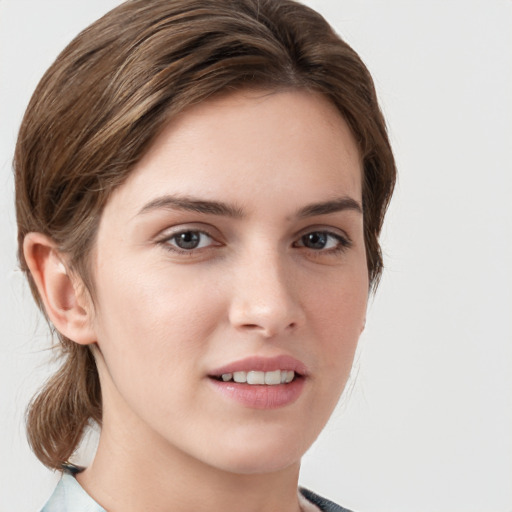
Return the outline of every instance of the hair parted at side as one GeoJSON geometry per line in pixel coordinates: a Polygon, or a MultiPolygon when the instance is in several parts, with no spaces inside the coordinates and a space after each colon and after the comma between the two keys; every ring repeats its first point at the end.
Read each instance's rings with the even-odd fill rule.
{"type": "MultiPolygon", "coordinates": [[[[302,89],[320,92],[332,101],[349,125],[358,144],[363,164],[364,233],[370,282],[375,287],[382,270],[382,258],[378,238],[395,182],[396,168],[370,74],[356,53],[338,37],[324,19],[312,9],[291,0],[131,0],[120,5],[79,34],[59,56],[41,80],[29,104],[20,129],[14,160],[18,230],[18,257],[39,307],[44,309],[23,254],[23,241],[27,233],[37,231],[49,236],[67,257],[72,271],[81,277],[93,298],[94,284],[88,264],[101,213],[112,191],[124,181],[169,120],[188,107],[216,95],[243,88],[302,89]]],[[[101,391],[94,359],[88,347],[79,345],[59,334],[64,359],[62,366],[30,404],[27,417],[28,437],[34,452],[45,465],[58,469],[73,454],[90,419],[101,423],[101,391]]]]}

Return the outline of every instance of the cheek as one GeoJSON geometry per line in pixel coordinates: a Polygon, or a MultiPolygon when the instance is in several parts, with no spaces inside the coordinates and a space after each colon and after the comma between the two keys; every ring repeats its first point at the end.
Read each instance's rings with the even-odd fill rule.
{"type": "Polygon", "coordinates": [[[313,293],[308,294],[308,307],[312,321],[312,328],[321,347],[320,354],[322,354],[324,366],[332,371],[333,380],[339,379],[343,380],[348,377],[359,338],[365,324],[368,294],[368,280],[365,267],[362,271],[358,269],[329,280],[325,287],[313,293]]]}
{"type": "Polygon", "coordinates": [[[103,380],[110,387],[110,403],[127,403],[131,411],[150,422],[161,416],[163,423],[176,410],[184,410],[195,401],[195,388],[187,385],[198,373],[205,341],[212,324],[212,305],[199,297],[204,296],[205,290],[197,282],[195,286],[186,286],[186,281],[164,272],[159,274],[159,278],[154,277],[146,266],[146,271],[122,272],[121,268],[111,268],[105,274],[98,293],[98,309],[100,313],[96,320],[98,344],[106,364],[103,380]]]}
{"type": "Polygon", "coordinates": [[[126,373],[154,372],[158,374],[168,374],[171,367],[174,373],[185,373],[188,362],[196,359],[205,348],[205,343],[221,321],[226,308],[218,288],[212,285],[211,281],[188,268],[172,271],[168,266],[156,265],[148,262],[138,268],[133,265],[129,269],[120,265],[105,267],[99,277],[98,304],[99,313],[96,324],[99,344],[106,357],[111,354],[111,359],[116,365],[124,367],[126,373]],[[124,354],[119,362],[115,354],[124,354]]]}

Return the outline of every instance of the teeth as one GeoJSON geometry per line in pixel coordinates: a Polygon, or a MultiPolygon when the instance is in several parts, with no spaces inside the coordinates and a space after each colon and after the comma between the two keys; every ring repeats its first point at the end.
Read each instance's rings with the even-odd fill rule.
{"type": "Polygon", "coordinates": [[[280,369],[272,372],[265,372],[264,375],[264,383],[268,385],[276,385],[281,383],[281,373],[280,369]]]}
{"type": "Polygon", "coordinates": [[[247,382],[247,373],[243,371],[239,371],[241,372],[234,372],[233,375],[233,380],[238,383],[243,383],[247,382]]]}
{"type": "Polygon", "coordinates": [[[258,384],[260,385],[265,384],[265,374],[264,372],[256,371],[249,371],[247,374],[247,383],[250,384],[258,384]]]}
{"type": "Polygon", "coordinates": [[[277,385],[291,382],[295,376],[295,371],[279,370],[274,371],[265,372],[259,371],[250,371],[248,372],[242,371],[231,373],[226,373],[221,376],[222,381],[227,382],[232,380],[237,383],[246,383],[252,385],[277,385]]]}

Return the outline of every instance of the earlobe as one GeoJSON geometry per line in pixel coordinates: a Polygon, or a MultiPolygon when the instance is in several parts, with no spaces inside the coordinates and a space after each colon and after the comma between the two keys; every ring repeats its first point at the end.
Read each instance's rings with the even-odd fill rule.
{"type": "Polygon", "coordinates": [[[65,260],[52,240],[44,234],[32,232],[26,235],[23,246],[24,256],[45,307],[46,313],[57,330],[69,339],[80,344],[87,344],[94,343],[96,339],[92,323],[92,304],[84,292],[84,288],[80,279],[70,274],[65,264],[65,260]]]}

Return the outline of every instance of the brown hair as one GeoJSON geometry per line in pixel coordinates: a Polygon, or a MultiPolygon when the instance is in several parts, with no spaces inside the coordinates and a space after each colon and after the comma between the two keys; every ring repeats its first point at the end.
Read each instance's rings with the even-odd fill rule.
{"type": "MultiPolygon", "coordinates": [[[[28,106],[19,134],[15,156],[16,204],[18,227],[19,260],[40,309],[44,309],[23,255],[22,244],[27,233],[35,231],[47,234],[68,257],[73,271],[80,275],[91,294],[94,288],[88,268],[88,259],[103,208],[113,190],[123,182],[170,118],[192,105],[220,93],[245,87],[273,89],[285,88],[306,89],[322,93],[334,103],[351,128],[359,146],[364,168],[363,188],[364,232],[370,281],[374,288],[383,268],[378,238],[395,181],[395,164],[370,74],[356,53],[338,37],[318,13],[291,0],[131,0],[116,8],[78,35],[60,55],[41,80],[28,106]]],[[[89,419],[101,423],[101,392],[95,362],[88,347],[79,345],[59,334],[65,361],[58,373],[50,379],[30,405],[27,418],[29,441],[38,458],[49,467],[58,468],[73,454],[89,419]]]]}

